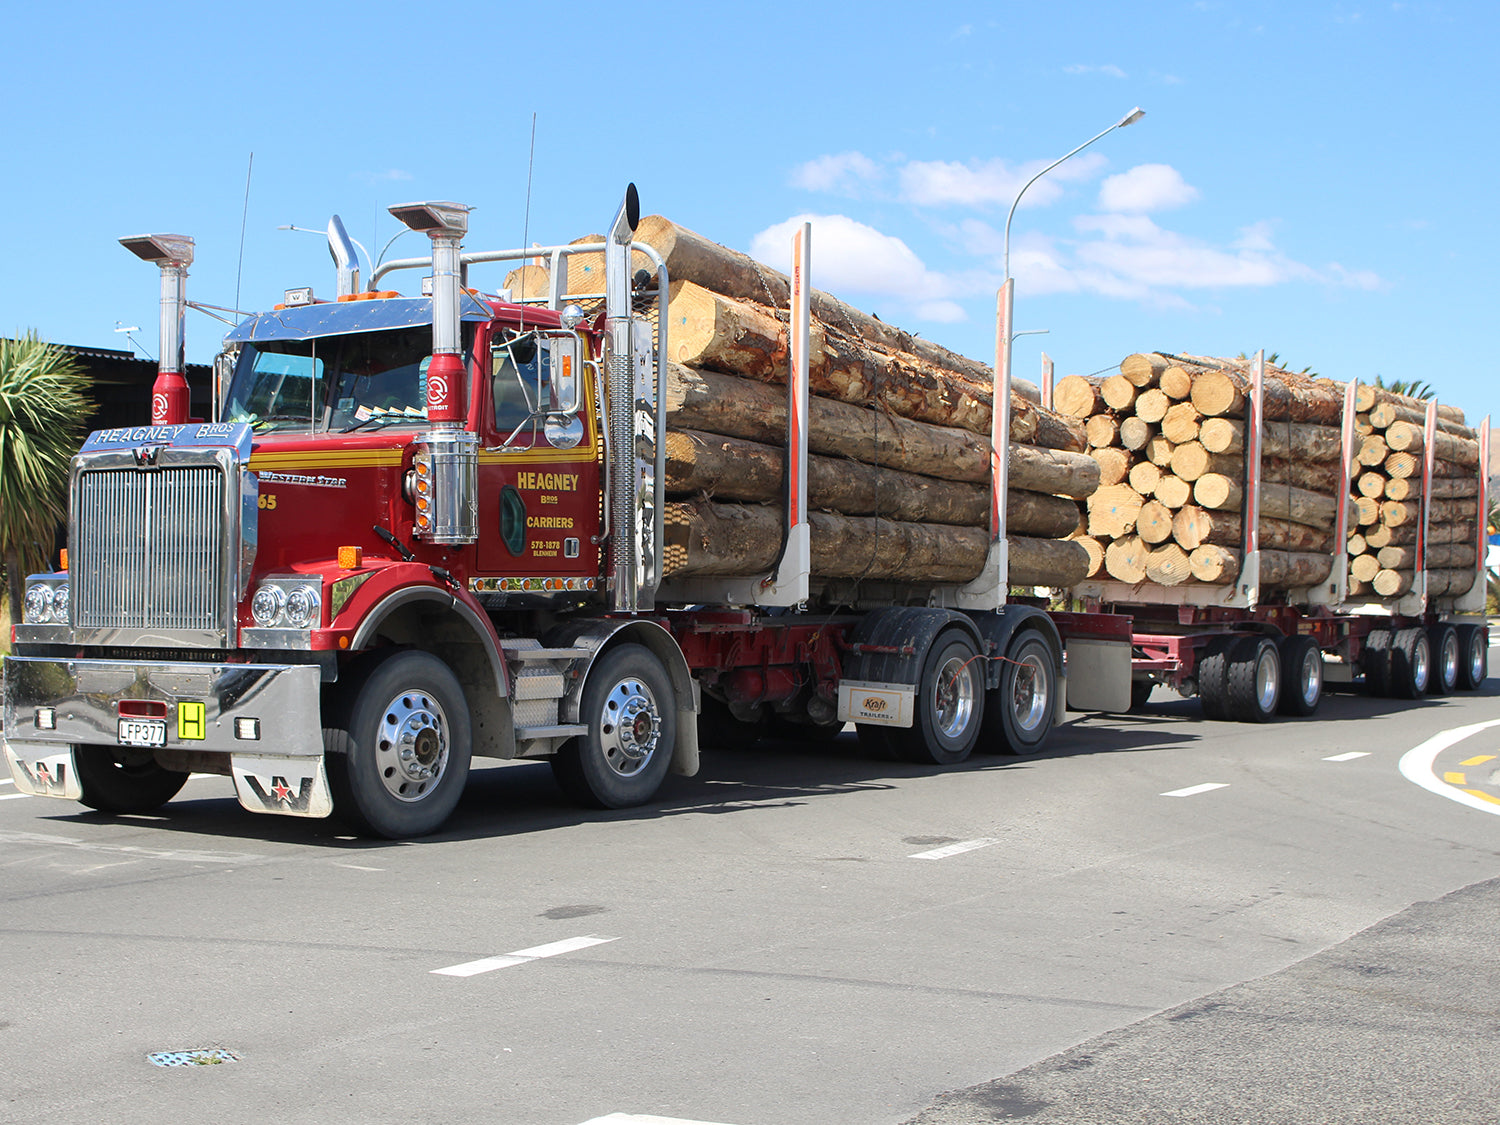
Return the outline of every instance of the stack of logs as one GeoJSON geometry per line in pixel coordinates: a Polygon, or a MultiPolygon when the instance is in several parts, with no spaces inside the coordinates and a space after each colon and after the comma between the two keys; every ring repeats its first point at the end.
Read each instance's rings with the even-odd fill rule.
{"type": "MultiPolygon", "coordinates": [[[[1139,352],[1124,359],[1119,373],[1102,379],[1068,376],[1055,387],[1054,404],[1062,414],[1083,420],[1091,452],[1101,467],[1101,486],[1088,503],[1088,524],[1079,539],[1091,556],[1090,576],[1130,583],[1230,585],[1241,569],[1249,363],[1243,360],[1139,352]]],[[[1344,385],[1266,365],[1260,508],[1260,584],[1264,590],[1302,589],[1330,578],[1339,503],[1348,505],[1351,595],[1397,596],[1411,587],[1420,466],[1422,402],[1363,385],[1357,389],[1363,472],[1356,480],[1358,497],[1351,497],[1341,449],[1344,385]]],[[[1472,582],[1474,562],[1478,447],[1456,408],[1440,408],[1439,463],[1429,542],[1428,566],[1441,568],[1428,580],[1431,593],[1461,593],[1460,582],[1472,582]]]]}
{"type": "MultiPolygon", "coordinates": [[[[808,494],[812,579],[865,579],[914,584],[967,582],[980,576],[989,549],[992,369],[907,333],[815,289],[812,295],[808,494]]],[[[781,551],[787,406],[789,280],[783,274],[655,215],[643,219],[634,236],[663,255],[670,278],[664,408],[667,412],[665,577],[744,576],[771,572],[781,551]]],[[[1014,393],[1010,429],[1008,547],[1011,585],[1065,587],[1083,579],[1089,563],[1084,547],[1070,538],[1081,525],[1080,503],[1098,487],[1098,466],[1085,452],[1084,427],[1014,393]]],[[[599,292],[598,263],[576,257],[570,265],[568,292],[599,292]]],[[[506,283],[540,291],[546,276],[516,272],[506,283]]]]}
{"type": "MultiPolygon", "coordinates": [[[[1414,582],[1417,529],[1420,521],[1427,403],[1362,384],[1356,391],[1356,463],[1354,467],[1355,518],[1351,520],[1349,543],[1351,595],[1398,596],[1410,591],[1414,582]]],[[[1479,443],[1476,432],[1464,424],[1463,413],[1455,407],[1438,406],[1426,548],[1427,594],[1454,595],[1468,592],[1475,580],[1478,546],[1479,443]]]]}

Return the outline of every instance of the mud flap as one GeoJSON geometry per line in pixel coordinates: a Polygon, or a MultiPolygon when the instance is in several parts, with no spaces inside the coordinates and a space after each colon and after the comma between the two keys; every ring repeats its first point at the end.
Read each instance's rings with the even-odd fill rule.
{"type": "Polygon", "coordinates": [[[53,797],[78,801],[83,793],[75,766],[72,746],[53,743],[12,742],[7,740],[4,745],[5,754],[17,791],[28,795],[53,797]]]}
{"type": "Polygon", "coordinates": [[[233,778],[240,805],[252,812],[316,818],[331,816],[333,803],[322,758],[233,755],[231,761],[233,778]]]}

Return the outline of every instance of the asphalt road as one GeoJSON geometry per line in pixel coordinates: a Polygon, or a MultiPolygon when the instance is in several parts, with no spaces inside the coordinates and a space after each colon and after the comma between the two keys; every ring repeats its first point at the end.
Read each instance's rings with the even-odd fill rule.
{"type": "Polygon", "coordinates": [[[1409,705],[1331,695],[1318,718],[1259,727],[1201,722],[1196,703],[1169,699],[1126,719],[1074,718],[1040,759],[981,756],[948,772],[868,760],[848,734],[832,745],[707,754],[699,777],[671,780],[656,805],[624,814],[583,814],[565,804],[544,765],[504,765],[479,771],[447,832],[417,844],[352,840],[335,823],[258,817],[238,808],[226,779],[198,778],[159,816],[112,819],[0,786],[0,1121],[33,1123],[197,1119],[219,1122],[487,1122],[544,1125],[672,1119],[754,1125],[1129,1121],[1492,1122],[1500,1115],[1492,1043],[1500,1022],[1493,921],[1500,885],[1500,681],[1483,692],[1409,705]],[[155,1066],[150,1054],[222,1051],[218,1064],[155,1066]]]}

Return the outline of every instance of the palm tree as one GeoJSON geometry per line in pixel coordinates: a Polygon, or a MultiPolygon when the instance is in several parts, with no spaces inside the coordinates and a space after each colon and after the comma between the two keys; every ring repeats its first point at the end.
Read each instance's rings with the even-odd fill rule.
{"type": "Polygon", "coordinates": [[[69,462],[77,449],[90,404],[85,394],[88,379],[72,356],[61,347],[40,340],[33,330],[18,339],[0,339],[0,555],[4,562],[11,621],[21,620],[22,579],[28,571],[48,566],[57,526],[65,514],[65,492],[69,462]]]}
{"type": "Polygon", "coordinates": [[[1375,386],[1412,398],[1423,400],[1427,400],[1435,397],[1436,391],[1428,382],[1421,380],[1392,380],[1387,382],[1377,373],[1374,382],[1375,386]]]}

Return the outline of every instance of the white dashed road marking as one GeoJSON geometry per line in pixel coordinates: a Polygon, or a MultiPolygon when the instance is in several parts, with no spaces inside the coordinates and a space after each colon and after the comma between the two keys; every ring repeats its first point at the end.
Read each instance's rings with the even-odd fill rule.
{"type": "Polygon", "coordinates": [[[462,977],[468,977],[544,958],[551,957],[618,940],[610,937],[585,936],[565,940],[430,971],[432,974],[462,977]]]}
{"type": "Polygon", "coordinates": [[[1343,762],[1369,756],[1369,752],[1348,752],[1342,754],[1326,757],[1322,760],[1332,762],[1343,762]]]}
{"type": "Polygon", "coordinates": [[[722,1123],[662,1117],[653,1115],[643,1115],[620,1113],[612,1113],[605,1116],[591,1119],[581,1125],[725,1125],[722,1123]]]}
{"type": "Polygon", "coordinates": [[[935,860],[944,858],[989,846],[999,841],[992,838],[981,838],[972,840],[953,843],[939,848],[910,855],[908,858],[935,860]]]}
{"type": "Polygon", "coordinates": [[[1176,790],[1165,792],[1158,795],[1169,797],[1188,797],[1227,787],[1227,783],[1205,783],[1176,790]]]}

